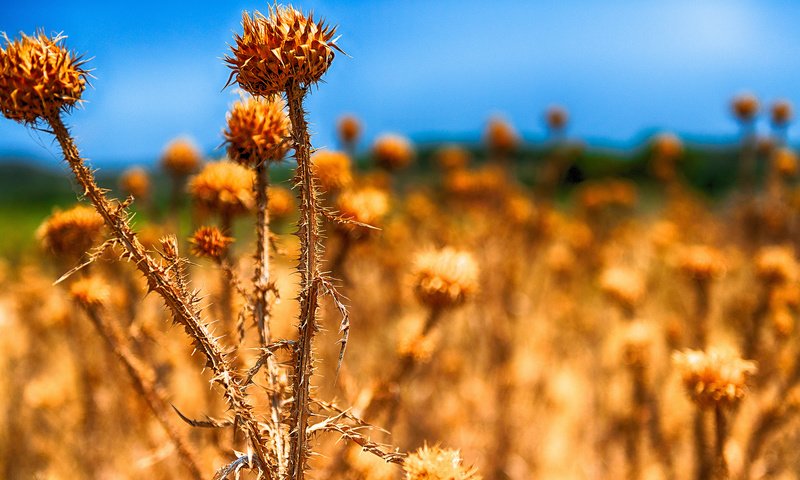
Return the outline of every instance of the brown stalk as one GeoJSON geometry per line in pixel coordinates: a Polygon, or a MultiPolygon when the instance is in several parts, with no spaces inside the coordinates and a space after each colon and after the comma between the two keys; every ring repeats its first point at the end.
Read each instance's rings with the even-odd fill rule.
{"type": "Polygon", "coordinates": [[[248,401],[242,387],[236,382],[237,376],[217,339],[213,336],[199,316],[196,307],[196,299],[185,294],[163,266],[148,255],[130,226],[126,211],[113,204],[107,197],[105,191],[97,186],[93,172],[84,164],[76,145],[60,117],[60,113],[54,113],[46,118],[78,183],[83,187],[85,196],[89,198],[125,251],[125,257],[135,265],[148,280],[148,290],[159,294],[173,314],[174,321],[183,326],[187,334],[193,339],[195,346],[206,358],[208,367],[214,372],[213,382],[221,387],[226,402],[237,418],[239,426],[247,437],[255,458],[261,465],[267,479],[274,478],[269,468],[271,464],[266,447],[261,437],[259,425],[253,414],[253,407],[248,401]]]}
{"type": "Polygon", "coordinates": [[[727,462],[725,458],[724,448],[728,433],[728,423],[726,413],[721,405],[714,406],[715,430],[715,452],[714,471],[713,478],[716,480],[727,480],[729,477],[727,462]]]}

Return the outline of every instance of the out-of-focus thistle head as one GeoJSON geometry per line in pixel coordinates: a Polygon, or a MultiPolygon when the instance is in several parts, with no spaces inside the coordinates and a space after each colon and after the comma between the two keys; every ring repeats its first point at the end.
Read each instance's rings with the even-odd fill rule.
{"type": "Polygon", "coordinates": [[[701,408],[712,408],[718,406],[729,406],[733,405],[743,398],[747,389],[746,383],[749,376],[753,375],[757,370],[755,362],[743,359],[730,350],[712,348],[707,351],[687,350],[673,354],[673,362],[680,372],[683,383],[691,399],[701,408]]]}
{"type": "Polygon", "coordinates": [[[603,292],[613,300],[625,308],[629,309],[638,305],[643,299],[645,295],[645,282],[641,275],[635,270],[623,267],[609,267],[604,270],[600,277],[600,287],[603,292]]]}
{"type": "Polygon", "coordinates": [[[202,157],[198,147],[190,138],[177,138],[169,143],[165,148],[162,154],[161,161],[161,167],[173,176],[182,177],[191,174],[198,170],[202,161],[202,157]]]}
{"type": "Polygon", "coordinates": [[[198,257],[217,259],[222,258],[225,254],[229,245],[233,243],[234,239],[223,234],[217,227],[209,226],[203,226],[196,230],[192,237],[190,238],[191,250],[194,255],[198,257]]]}
{"type": "Polygon", "coordinates": [[[120,188],[124,194],[132,196],[137,199],[143,199],[149,196],[151,186],[149,177],[146,171],[140,167],[133,167],[123,172],[119,179],[120,188]]]}
{"type": "Polygon", "coordinates": [[[190,179],[188,189],[190,194],[198,206],[212,212],[218,212],[229,215],[241,214],[251,209],[254,204],[253,186],[254,175],[252,170],[235,163],[227,161],[209,162],[201,172],[190,179]]]}
{"type": "Polygon", "coordinates": [[[56,211],[41,224],[37,231],[37,237],[45,248],[57,256],[73,258],[81,256],[101,239],[103,235],[104,223],[103,218],[90,206],[78,205],[69,209],[61,211],[56,211]]]}
{"type": "Polygon", "coordinates": [[[450,144],[444,146],[437,150],[435,157],[437,163],[440,168],[446,172],[457,170],[461,170],[467,167],[471,159],[470,153],[462,146],[455,144],[450,144]]]}
{"type": "Polygon", "coordinates": [[[372,149],[372,155],[377,165],[389,171],[394,171],[402,169],[406,167],[414,160],[415,154],[414,147],[409,139],[400,135],[394,134],[383,134],[376,139],[372,149]]]}
{"type": "Polygon", "coordinates": [[[511,124],[505,120],[499,117],[494,117],[489,120],[485,131],[484,138],[487,147],[492,154],[505,155],[513,153],[518,147],[520,142],[519,135],[511,124]]]}
{"type": "Polygon", "coordinates": [[[335,51],[341,51],[336,44],[335,33],[336,27],[330,27],[321,21],[316,22],[311,14],[307,16],[290,6],[276,6],[270,8],[267,17],[257,11],[251,16],[245,11],[242,20],[243,33],[235,35],[235,44],[231,48],[233,54],[225,59],[232,71],[229,83],[236,81],[243,90],[255,96],[268,96],[285,91],[290,82],[302,86],[314,84],[319,81],[334,59],[335,51]]]}
{"type": "Polygon", "coordinates": [[[781,147],[774,152],[772,162],[772,166],[776,173],[785,178],[793,177],[797,175],[798,171],[798,156],[793,149],[786,147],[781,147]]]}
{"type": "Polygon", "coordinates": [[[447,247],[439,250],[429,250],[418,253],[415,258],[412,272],[414,281],[415,292],[419,300],[424,304],[432,308],[438,308],[451,307],[459,305],[475,294],[478,289],[479,275],[478,265],[472,254],[468,252],[447,247]]]}
{"type": "Polygon", "coordinates": [[[692,245],[687,247],[682,251],[678,261],[678,265],[681,271],[692,278],[702,281],[709,281],[724,274],[726,268],[726,264],[723,255],[715,248],[705,245],[692,245]]]}
{"type": "Polygon", "coordinates": [[[560,133],[565,129],[569,119],[569,115],[565,108],[557,105],[549,106],[545,113],[545,122],[549,130],[554,133],[560,133]]]}
{"type": "Polygon", "coordinates": [[[757,276],[763,281],[772,284],[778,284],[796,281],[798,277],[798,266],[795,257],[794,250],[791,246],[774,245],[762,247],[757,253],[755,259],[755,268],[757,276]]]}
{"type": "Polygon", "coordinates": [[[652,326],[641,320],[637,320],[627,325],[622,335],[623,356],[626,364],[633,366],[644,366],[648,364],[650,359],[650,350],[657,336],[652,326]]]}
{"type": "Polygon", "coordinates": [[[109,285],[105,280],[98,276],[90,276],[76,280],[70,287],[69,292],[71,297],[80,304],[86,307],[100,307],[107,304],[111,295],[111,289],[109,285]]]}
{"type": "Polygon", "coordinates": [[[223,133],[229,158],[237,163],[247,166],[254,166],[263,162],[280,162],[284,157],[289,147],[290,122],[285,110],[285,105],[283,101],[276,97],[270,100],[261,98],[249,97],[235,103],[227,118],[227,126],[223,133]]]}
{"type": "Polygon", "coordinates": [[[362,132],[362,127],[361,123],[357,117],[353,115],[345,115],[340,117],[337,123],[337,129],[340,140],[347,145],[352,145],[356,143],[362,132]]]}
{"type": "Polygon", "coordinates": [[[291,192],[286,188],[272,185],[268,187],[268,209],[271,219],[278,221],[286,220],[295,210],[295,199],[291,192]]]}
{"type": "Polygon", "coordinates": [[[737,120],[743,123],[750,123],[754,121],[758,113],[760,107],[759,102],[756,96],[750,93],[743,93],[734,97],[731,104],[732,111],[737,120]]]}
{"type": "Polygon", "coordinates": [[[793,107],[790,101],[783,99],[775,101],[772,105],[770,113],[771,115],[771,122],[774,127],[779,128],[784,128],[793,120],[793,107]]]}
{"type": "MultiPolygon", "coordinates": [[[[380,226],[390,207],[389,197],[386,191],[372,187],[364,187],[359,189],[343,191],[338,197],[336,203],[336,207],[342,218],[376,227],[380,226]]],[[[346,223],[339,226],[344,230],[352,234],[359,235],[364,233],[365,228],[354,224],[346,223]]]]}
{"type": "Polygon", "coordinates": [[[351,170],[351,161],[349,156],[343,152],[326,150],[320,150],[311,157],[312,167],[312,172],[319,182],[319,186],[325,191],[330,192],[334,192],[350,186],[353,182],[353,178],[351,170]]]}
{"type": "Polygon", "coordinates": [[[652,141],[652,149],[654,156],[674,160],[678,160],[683,155],[684,149],[683,143],[674,133],[665,132],[656,135],[652,141]]]}
{"type": "Polygon", "coordinates": [[[406,480],[479,480],[483,478],[477,473],[476,469],[464,466],[459,450],[445,449],[437,447],[430,447],[426,445],[409,455],[405,460],[403,466],[406,480]]]}
{"type": "Polygon", "coordinates": [[[4,34],[5,45],[0,51],[0,110],[6,118],[27,124],[34,123],[38,120],[52,116],[63,110],[69,110],[79,102],[87,83],[88,72],[83,68],[85,61],[65,48],[62,43],[66,37],[62,35],[51,37],[39,32],[31,36],[22,34],[20,39],[11,40],[4,34]]]}

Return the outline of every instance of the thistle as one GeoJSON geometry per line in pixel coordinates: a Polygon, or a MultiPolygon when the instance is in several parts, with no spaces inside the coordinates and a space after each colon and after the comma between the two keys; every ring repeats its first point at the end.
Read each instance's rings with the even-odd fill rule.
{"type": "Polygon", "coordinates": [[[363,128],[358,118],[353,115],[345,115],[340,117],[337,123],[337,131],[342,147],[351,157],[355,157],[357,143],[361,135],[363,128]]]}
{"type": "Polygon", "coordinates": [[[372,148],[372,156],[376,164],[380,167],[388,171],[396,171],[408,167],[414,159],[415,153],[413,146],[408,138],[395,134],[383,134],[376,139],[372,148]]]}
{"type": "Polygon", "coordinates": [[[342,152],[324,150],[320,150],[311,157],[312,167],[312,171],[322,190],[329,193],[335,193],[350,186],[353,182],[352,168],[350,157],[346,154],[342,152]]]}
{"type": "Polygon", "coordinates": [[[77,259],[83,255],[102,238],[104,230],[103,218],[91,207],[82,205],[78,205],[66,210],[57,210],[40,225],[36,234],[43,247],[57,256],[69,259],[77,259]]]}

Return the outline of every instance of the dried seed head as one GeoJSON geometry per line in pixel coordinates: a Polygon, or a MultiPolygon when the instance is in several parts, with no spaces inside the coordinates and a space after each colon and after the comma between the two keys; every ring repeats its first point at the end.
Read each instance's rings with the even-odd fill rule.
{"type": "Polygon", "coordinates": [[[161,158],[161,164],[164,169],[172,175],[182,177],[194,173],[200,166],[202,159],[199,149],[191,139],[187,138],[177,138],[169,143],[165,148],[161,158]]]}
{"type": "Polygon", "coordinates": [[[410,140],[405,137],[395,134],[384,134],[377,138],[373,146],[372,155],[377,165],[387,170],[392,171],[399,170],[405,168],[414,160],[415,154],[414,148],[410,140]]]}
{"type": "Polygon", "coordinates": [[[545,121],[548,128],[549,129],[554,132],[560,132],[564,130],[567,124],[569,117],[568,112],[562,106],[553,105],[548,108],[545,113],[545,121]]]}
{"type": "Polygon", "coordinates": [[[87,83],[88,72],[82,68],[85,62],[60,44],[67,37],[60,35],[50,38],[41,31],[31,36],[22,34],[20,39],[12,41],[4,33],[5,45],[0,51],[0,110],[5,117],[23,123],[34,123],[38,120],[57,114],[60,110],[68,110],[78,103],[87,83]]]}
{"type": "Polygon", "coordinates": [[[622,342],[624,359],[626,364],[634,366],[645,366],[649,361],[649,356],[651,348],[657,336],[652,326],[640,320],[637,320],[627,325],[623,333],[622,342]]]}
{"type": "Polygon", "coordinates": [[[527,225],[536,217],[536,210],[534,204],[525,194],[517,192],[513,192],[504,199],[504,211],[505,215],[512,225],[520,227],[527,225]]]}
{"type": "Polygon", "coordinates": [[[546,263],[549,269],[555,274],[563,277],[569,275],[575,271],[578,261],[572,249],[565,243],[560,242],[552,245],[548,248],[546,256],[546,263]]]}
{"type": "Polygon", "coordinates": [[[349,156],[343,152],[324,150],[320,150],[313,155],[311,159],[312,165],[312,172],[319,181],[319,186],[325,191],[334,192],[347,187],[353,183],[353,178],[351,170],[351,161],[349,156]]]}
{"type": "Polygon", "coordinates": [[[146,171],[142,168],[138,167],[134,167],[123,172],[119,179],[120,188],[124,194],[132,196],[137,199],[146,199],[149,195],[151,186],[149,177],[146,171]]]}
{"type": "Polygon", "coordinates": [[[67,210],[61,211],[56,211],[41,224],[37,231],[37,237],[43,246],[57,256],[70,257],[78,257],[82,255],[100,240],[103,234],[104,220],[92,207],[78,205],[67,210]]]}
{"type": "Polygon", "coordinates": [[[734,115],[741,123],[749,123],[753,121],[758,113],[759,107],[759,101],[753,94],[747,93],[743,93],[733,98],[731,106],[734,115]]]}
{"type": "Polygon", "coordinates": [[[462,303],[474,294],[478,290],[479,272],[478,265],[471,253],[448,247],[440,250],[429,250],[418,253],[415,258],[412,272],[414,280],[415,293],[420,301],[427,306],[434,308],[452,307],[462,303]]]}
{"type": "Polygon", "coordinates": [[[223,212],[230,215],[234,215],[244,213],[253,207],[254,203],[253,187],[254,177],[253,171],[240,165],[227,161],[220,161],[206,164],[202,171],[190,179],[188,187],[189,193],[200,207],[212,212],[223,212]]]}
{"type": "Polygon", "coordinates": [[[782,99],[774,102],[771,108],[771,121],[774,126],[779,128],[787,126],[793,120],[793,111],[792,104],[787,100],[782,99]]]}
{"type": "Polygon", "coordinates": [[[343,115],[338,121],[337,128],[340,139],[344,144],[355,144],[360,136],[362,131],[362,125],[358,118],[353,115],[343,115]]]}
{"type": "MultiPolygon", "coordinates": [[[[384,217],[389,211],[389,195],[383,190],[371,187],[364,187],[359,189],[343,191],[338,197],[336,203],[336,207],[342,217],[354,221],[376,227],[380,226],[384,217]]],[[[355,234],[362,234],[365,228],[352,224],[345,223],[339,226],[346,231],[355,234]]]]}
{"type": "Polygon", "coordinates": [[[660,133],[653,138],[652,143],[652,150],[655,157],[672,160],[677,160],[683,155],[684,149],[682,141],[675,135],[671,133],[660,133]]]}
{"type": "Polygon", "coordinates": [[[758,251],[755,260],[756,273],[762,281],[770,283],[784,283],[796,280],[798,275],[798,267],[795,257],[793,248],[789,246],[765,246],[758,251]]]}
{"type": "Polygon", "coordinates": [[[470,153],[464,148],[459,145],[453,144],[442,146],[436,153],[435,158],[437,163],[440,168],[446,172],[465,169],[470,161],[471,157],[470,153]]]}
{"type": "Polygon", "coordinates": [[[315,22],[312,15],[307,16],[290,6],[276,6],[270,8],[268,18],[256,11],[252,17],[245,11],[242,20],[243,33],[235,36],[235,45],[231,47],[232,55],[225,59],[232,71],[230,80],[235,80],[245,91],[255,96],[267,96],[283,92],[290,82],[302,85],[310,85],[319,81],[334,59],[335,50],[340,50],[335,43],[334,35],[336,28],[327,26],[324,22],[315,22]]]}
{"type": "Polygon", "coordinates": [[[283,159],[289,147],[287,140],[290,134],[290,122],[285,110],[285,103],[279,99],[269,100],[261,98],[250,97],[235,103],[227,118],[227,127],[223,133],[227,147],[228,156],[234,161],[246,166],[254,166],[264,161],[277,162],[283,159]]]}
{"type": "Polygon", "coordinates": [[[285,188],[277,186],[268,186],[268,208],[270,217],[278,222],[289,217],[295,210],[295,198],[289,190],[285,188]]]}
{"type": "Polygon", "coordinates": [[[226,252],[229,245],[233,243],[234,239],[226,236],[216,227],[203,226],[196,230],[190,240],[192,253],[198,257],[202,257],[216,259],[222,258],[226,252]]]}
{"type": "Polygon", "coordinates": [[[772,162],[773,169],[781,176],[787,178],[796,176],[798,171],[798,156],[791,148],[783,147],[776,150],[773,157],[772,162]]]}
{"type": "Polygon", "coordinates": [[[711,349],[707,351],[689,350],[673,353],[673,362],[681,373],[682,381],[691,399],[701,408],[710,408],[716,406],[730,406],[738,402],[745,395],[747,378],[755,373],[757,369],[755,361],[743,360],[730,350],[722,349],[711,349]]]}
{"type": "Polygon", "coordinates": [[[520,141],[519,136],[513,126],[509,123],[501,118],[496,117],[489,120],[484,136],[486,144],[489,150],[495,154],[503,155],[507,155],[515,151],[518,146],[520,141]]]}
{"type": "Polygon", "coordinates": [[[719,276],[724,273],[726,267],[723,255],[715,248],[705,245],[692,245],[684,249],[678,261],[678,265],[681,271],[695,279],[703,281],[707,281],[719,276]]]}
{"type": "Polygon", "coordinates": [[[463,465],[462,459],[458,450],[446,449],[434,447],[423,446],[405,459],[403,466],[406,476],[406,480],[480,480],[481,477],[474,468],[468,468],[463,465]]]}
{"type": "Polygon", "coordinates": [[[645,284],[644,280],[640,274],[634,270],[621,267],[611,267],[605,269],[602,273],[600,279],[600,289],[613,300],[617,302],[625,308],[631,308],[640,303],[645,294],[645,284]]]}
{"type": "Polygon", "coordinates": [[[98,307],[106,305],[110,299],[111,291],[110,287],[105,280],[97,276],[91,276],[79,279],[72,284],[69,291],[71,297],[76,301],[86,307],[98,307]]]}

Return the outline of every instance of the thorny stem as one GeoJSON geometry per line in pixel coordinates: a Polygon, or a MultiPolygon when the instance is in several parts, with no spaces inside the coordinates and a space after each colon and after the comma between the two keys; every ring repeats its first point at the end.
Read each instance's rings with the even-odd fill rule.
{"type": "Polygon", "coordinates": [[[246,398],[243,389],[236,381],[237,376],[218,341],[199,317],[193,299],[187,297],[169,276],[165,267],[149,256],[131,228],[125,210],[114,205],[106,196],[105,191],[97,186],[93,173],[85,164],[58,112],[46,118],[62,149],[65,158],[78,182],[84,188],[84,195],[88,197],[109,228],[125,250],[125,257],[135,265],[148,280],[148,289],[158,293],[172,312],[175,322],[181,324],[187,333],[194,341],[195,346],[206,358],[208,367],[214,372],[213,382],[221,387],[227,404],[234,413],[253,450],[253,454],[268,479],[272,479],[273,475],[269,468],[271,464],[265,444],[261,437],[259,425],[253,414],[253,408],[246,398]]]}
{"type": "Polygon", "coordinates": [[[82,305],[85,312],[98,332],[104,339],[110,349],[125,367],[132,381],[135,388],[144,400],[173,443],[179,457],[194,479],[202,479],[203,477],[195,455],[188,446],[185,440],[171,420],[168,407],[169,401],[165,393],[153,380],[155,374],[137,359],[131,350],[123,341],[124,336],[117,327],[106,319],[98,307],[82,305]]]}
{"type": "Polygon", "coordinates": [[[320,240],[319,208],[317,204],[317,193],[311,169],[310,155],[311,151],[310,138],[302,102],[307,89],[293,82],[287,86],[286,93],[296,159],[298,164],[295,178],[296,188],[299,188],[300,214],[297,234],[300,240],[301,248],[299,263],[300,280],[300,309],[298,347],[295,363],[293,385],[293,401],[290,414],[290,445],[289,474],[291,479],[300,480],[304,478],[309,451],[307,430],[310,413],[310,382],[313,371],[312,339],[318,330],[316,315],[318,307],[319,286],[321,278],[319,270],[320,240]]]}

